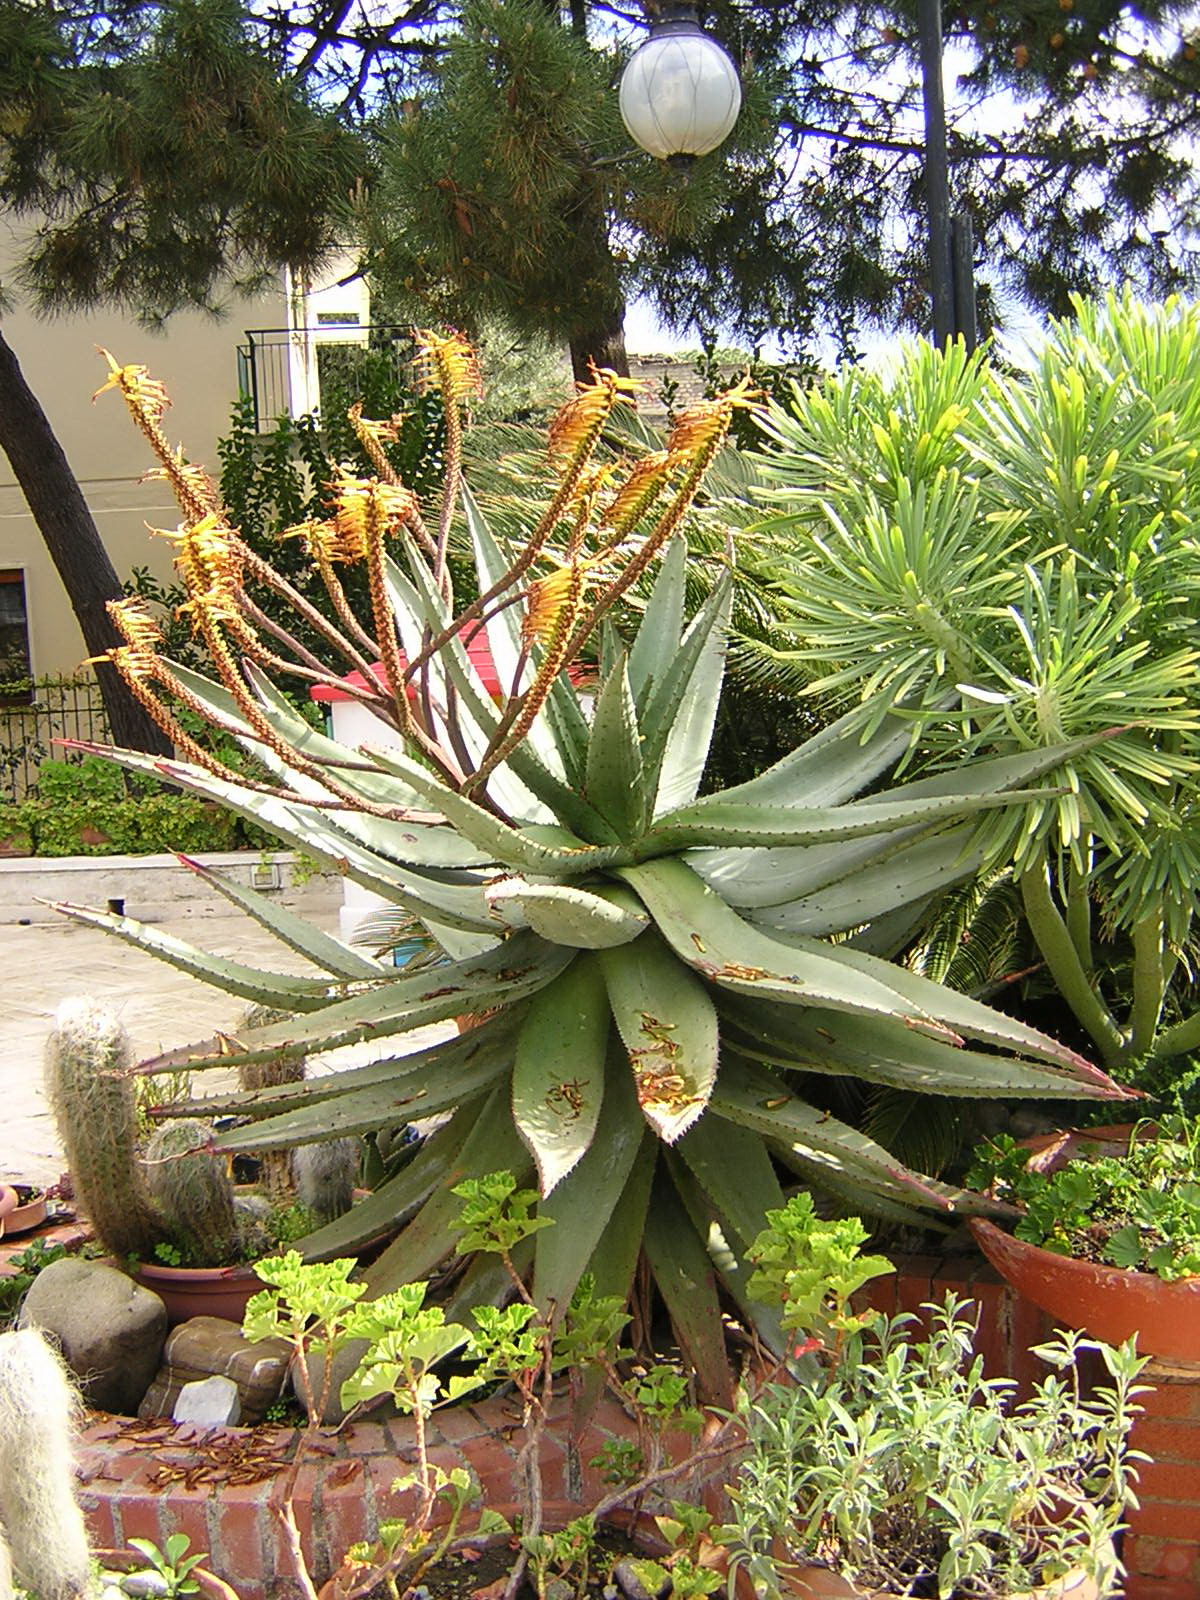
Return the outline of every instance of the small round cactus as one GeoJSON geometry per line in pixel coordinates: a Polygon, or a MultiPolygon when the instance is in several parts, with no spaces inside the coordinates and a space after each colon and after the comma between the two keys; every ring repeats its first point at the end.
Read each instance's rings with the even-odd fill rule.
{"type": "Polygon", "coordinates": [[[361,1148],[358,1139],[342,1138],[301,1146],[291,1152],[292,1168],[299,1200],[313,1212],[319,1223],[324,1224],[349,1211],[353,1202],[353,1191],[359,1168],[361,1148]]]}
{"type": "Polygon", "coordinates": [[[145,1165],[150,1191],[165,1224],[165,1231],[185,1254],[187,1265],[224,1266],[237,1260],[241,1249],[228,1160],[210,1149],[215,1131],[210,1123],[186,1117],[164,1124],[153,1133],[146,1150],[145,1165]]]}
{"type": "Polygon", "coordinates": [[[45,1086],[81,1206],[88,1216],[98,1239],[117,1258],[150,1256],[163,1233],[139,1166],[136,1145],[136,1103],[132,1079],[127,1075],[132,1057],[127,1033],[110,1009],[84,997],[68,999],[59,1009],[45,1052],[45,1086]]]}

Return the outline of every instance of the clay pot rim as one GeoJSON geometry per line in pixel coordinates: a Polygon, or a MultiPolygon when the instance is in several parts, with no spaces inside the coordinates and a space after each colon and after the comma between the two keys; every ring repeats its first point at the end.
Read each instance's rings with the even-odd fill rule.
{"type": "Polygon", "coordinates": [[[19,1196],[15,1187],[6,1182],[0,1182],[0,1219],[4,1219],[11,1213],[16,1210],[19,1204],[19,1196]]]}
{"type": "Polygon", "coordinates": [[[17,1204],[0,1219],[0,1232],[9,1238],[30,1231],[45,1221],[47,1214],[46,1190],[42,1185],[11,1185],[17,1197],[17,1204]],[[22,1188],[30,1190],[30,1198],[22,1201],[19,1193],[22,1188]]]}
{"type": "Polygon", "coordinates": [[[151,1262],[139,1262],[135,1276],[145,1276],[149,1278],[157,1278],[164,1282],[181,1284],[202,1282],[231,1280],[244,1281],[257,1277],[251,1265],[241,1263],[223,1267],[179,1267],[151,1262]]]}
{"type": "MultiPolygon", "coordinates": [[[[192,1569],[191,1576],[195,1578],[207,1600],[239,1600],[237,1593],[227,1582],[201,1565],[192,1569]]],[[[130,1548],[110,1549],[93,1549],[92,1556],[104,1565],[109,1565],[115,1570],[130,1569],[135,1570],[144,1569],[147,1564],[145,1558],[130,1548]]]]}
{"type": "Polygon", "coordinates": [[[1200,1274],[1187,1275],[1174,1279],[1165,1279],[1156,1274],[1094,1261],[1089,1258],[1065,1255],[1022,1239],[982,1217],[968,1218],[971,1231],[986,1255],[985,1240],[1000,1238],[1015,1252],[1025,1253],[1027,1259],[1048,1261],[1064,1275],[1088,1279],[1115,1289],[1134,1281],[1156,1286],[1163,1291],[1185,1290],[1194,1292],[1200,1288],[1200,1274]]]}
{"type": "MultiPolygon", "coordinates": [[[[900,1600],[891,1590],[862,1590],[828,1566],[812,1563],[794,1568],[791,1574],[781,1573],[783,1590],[806,1600],[835,1600],[836,1596],[854,1597],[858,1600],[900,1600]],[[806,1581],[805,1574],[812,1574],[816,1581],[811,1584],[806,1581]]],[[[1060,1578],[1032,1590],[1012,1592],[1005,1600],[1096,1600],[1099,1584],[1081,1567],[1073,1567],[1060,1578]]]]}

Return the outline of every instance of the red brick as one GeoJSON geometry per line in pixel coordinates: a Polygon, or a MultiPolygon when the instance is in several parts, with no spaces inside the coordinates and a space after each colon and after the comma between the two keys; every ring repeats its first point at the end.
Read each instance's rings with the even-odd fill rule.
{"type": "Polygon", "coordinates": [[[266,1561],[266,1541],[268,1517],[267,1500],[269,1483],[247,1485],[223,1485],[211,1505],[209,1514],[211,1565],[215,1573],[236,1586],[240,1595],[245,1596],[247,1584],[263,1585],[273,1570],[266,1561]]]}
{"type": "Polygon", "coordinates": [[[1151,1418],[1200,1420],[1200,1382],[1156,1382],[1152,1375],[1143,1375],[1143,1380],[1148,1386],[1146,1392],[1140,1396],[1138,1401],[1144,1417],[1151,1418]]]}
{"type": "Polygon", "coordinates": [[[176,1490],[160,1498],[159,1518],[162,1539],[173,1533],[183,1533],[190,1542],[189,1555],[209,1551],[208,1502],[211,1497],[208,1491],[202,1494],[176,1490]]]}
{"type": "Polygon", "coordinates": [[[1196,1584],[1185,1580],[1162,1579],[1134,1576],[1127,1579],[1124,1586],[1126,1600],[1196,1600],[1200,1592],[1196,1584]]]}
{"type": "MultiPolygon", "coordinates": [[[[437,1426],[444,1439],[452,1443],[458,1443],[464,1440],[478,1437],[485,1429],[475,1414],[468,1406],[456,1405],[436,1413],[437,1426]]],[[[396,1430],[394,1424],[392,1431],[395,1437],[396,1430]]]]}
{"type": "Polygon", "coordinates": [[[1130,1511],[1127,1520],[1131,1532],[1137,1535],[1157,1536],[1176,1541],[1200,1543],[1200,1506],[1153,1500],[1143,1495],[1139,1508],[1130,1511]]]}
{"type": "Polygon", "coordinates": [[[1200,1464],[1193,1462],[1161,1461],[1156,1460],[1140,1465],[1138,1495],[1143,1502],[1163,1501],[1180,1502],[1195,1506],[1200,1516],[1200,1464]]]}
{"type": "Polygon", "coordinates": [[[359,1422],[343,1430],[338,1437],[341,1454],[358,1457],[391,1453],[393,1446],[388,1429],[381,1423],[359,1422]]]}
{"type": "Polygon", "coordinates": [[[377,1524],[370,1501],[367,1473],[359,1462],[356,1471],[344,1481],[331,1484],[327,1475],[321,1484],[318,1497],[318,1512],[319,1542],[327,1551],[332,1569],[336,1568],[351,1545],[375,1539],[377,1524]]]}
{"type": "Polygon", "coordinates": [[[162,1542],[159,1515],[161,1496],[142,1489],[131,1491],[123,1491],[115,1503],[114,1525],[119,1522],[120,1534],[119,1544],[126,1545],[133,1538],[144,1538],[156,1543],[162,1542]]]}
{"type": "Polygon", "coordinates": [[[1187,1543],[1168,1539],[1127,1533],[1122,1550],[1122,1559],[1131,1574],[1147,1577],[1195,1580],[1200,1574],[1200,1543],[1187,1543]]]}
{"type": "Polygon", "coordinates": [[[1187,1421],[1163,1420],[1157,1417],[1143,1416],[1135,1422],[1130,1441],[1133,1448],[1143,1450],[1155,1460],[1193,1462],[1200,1460],[1200,1425],[1187,1421]]]}
{"type": "Polygon", "coordinates": [[[118,1547],[120,1536],[115,1527],[111,1500],[107,1495],[84,1490],[77,1496],[84,1514],[90,1543],[93,1548],[111,1549],[118,1547]]]}
{"type": "Polygon", "coordinates": [[[902,1260],[897,1276],[896,1306],[898,1311],[917,1313],[923,1322],[928,1313],[921,1313],[921,1307],[935,1297],[934,1280],[940,1264],[936,1257],[915,1255],[906,1257],[902,1260]]]}

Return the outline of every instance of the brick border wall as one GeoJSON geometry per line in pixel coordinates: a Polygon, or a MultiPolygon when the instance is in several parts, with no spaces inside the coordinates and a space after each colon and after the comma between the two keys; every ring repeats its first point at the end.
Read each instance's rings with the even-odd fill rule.
{"type": "MultiPolygon", "coordinates": [[[[300,1589],[286,1576],[288,1561],[272,1505],[297,1444],[298,1430],[274,1426],[211,1429],[100,1416],[85,1430],[79,1455],[80,1500],[94,1545],[119,1548],[136,1536],[162,1543],[174,1531],[186,1534],[194,1551],[208,1551],[207,1567],[235,1588],[242,1600],[290,1600],[300,1589]]],[[[380,1518],[405,1513],[412,1495],[392,1492],[393,1479],[410,1471],[416,1456],[411,1419],[320,1430],[299,1475],[293,1502],[307,1562],[318,1584],[329,1576],[351,1544],[375,1538],[380,1518]]],[[[468,1467],[482,1483],[486,1505],[510,1505],[520,1499],[514,1480],[521,1407],[511,1398],[495,1398],[476,1405],[459,1405],[435,1414],[427,1433],[430,1460],[443,1468],[468,1467]]],[[[540,1450],[546,1501],[573,1502],[583,1511],[608,1490],[589,1462],[609,1439],[631,1437],[632,1423],[616,1401],[604,1396],[570,1456],[566,1447],[566,1401],[555,1408],[540,1450]]],[[[700,1486],[681,1477],[673,1493],[696,1493],[700,1486]]],[[[692,1440],[676,1440],[681,1451],[693,1448],[692,1440]]]]}
{"type": "MultiPolygon", "coordinates": [[[[86,1429],[80,1455],[81,1500],[95,1544],[116,1547],[136,1536],[161,1542],[173,1531],[185,1532],[195,1549],[210,1552],[209,1567],[237,1589],[241,1600],[269,1600],[289,1600],[296,1588],[276,1575],[286,1564],[271,1508],[273,1488],[295,1449],[296,1430],[273,1427],[208,1430],[103,1417],[86,1429]],[[256,1477],[255,1452],[268,1469],[256,1477]]],[[[1200,1600],[1200,1369],[1153,1367],[1131,1443],[1154,1459],[1141,1468],[1140,1507],[1131,1513],[1123,1550],[1128,1600],[1200,1600]]],[[[295,1503],[306,1554],[319,1581],[328,1575],[349,1545],[375,1536],[379,1517],[404,1511],[391,1481],[409,1470],[414,1454],[411,1421],[401,1420],[324,1430],[300,1475],[295,1503]]],[[[977,1345],[989,1375],[1014,1377],[1024,1393],[1046,1371],[1029,1352],[1053,1332],[1053,1320],[1013,1292],[982,1258],[903,1257],[896,1274],[870,1285],[869,1301],[884,1311],[913,1311],[950,1290],[982,1307],[977,1345]]],[[[463,1464],[476,1472],[492,1505],[520,1499],[513,1483],[520,1415],[511,1399],[437,1412],[430,1431],[431,1456],[446,1469],[463,1464]]],[[[631,1421],[615,1401],[602,1399],[571,1463],[564,1447],[564,1407],[542,1441],[546,1498],[586,1504],[605,1488],[587,1464],[608,1438],[631,1436],[631,1421]]]]}

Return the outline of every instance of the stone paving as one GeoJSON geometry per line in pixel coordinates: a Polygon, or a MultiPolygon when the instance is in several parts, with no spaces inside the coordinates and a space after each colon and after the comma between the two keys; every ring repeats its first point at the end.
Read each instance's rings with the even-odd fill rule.
{"type": "MultiPolygon", "coordinates": [[[[46,1183],[55,1181],[65,1166],[42,1090],[42,1058],[45,1038],[59,1003],[80,993],[110,1002],[128,1029],[138,1058],[235,1026],[245,1010],[245,1001],[205,985],[101,931],[62,921],[38,921],[30,925],[0,924],[0,1142],[0,1177],[12,1181],[46,1183]]],[[[155,925],[216,953],[281,972],[312,971],[302,959],[247,917],[230,908],[197,917],[193,905],[188,916],[159,918],[155,925]]],[[[329,932],[336,932],[341,884],[332,884],[326,913],[312,919],[329,932]]],[[[360,1049],[317,1064],[316,1070],[359,1062],[364,1057],[360,1049]]],[[[209,1073],[194,1087],[218,1089],[225,1074],[209,1073]]],[[[424,1042],[450,1030],[444,1024],[425,1032],[424,1042]]]]}

